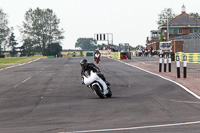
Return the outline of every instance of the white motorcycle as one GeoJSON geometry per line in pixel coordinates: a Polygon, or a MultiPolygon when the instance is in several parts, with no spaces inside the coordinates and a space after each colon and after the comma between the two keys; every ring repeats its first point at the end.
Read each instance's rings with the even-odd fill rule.
{"type": "Polygon", "coordinates": [[[110,98],[112,95],[112,91],[111,93],[110,87],[108,87],[104,81],[97,75],[98,74],[92,71],[86,71],[83,76],[83,81],[85,85],[86,85],[93,90],[95,94],[99,96],[100,98],[104,98],[106,97],[110,98]]]}

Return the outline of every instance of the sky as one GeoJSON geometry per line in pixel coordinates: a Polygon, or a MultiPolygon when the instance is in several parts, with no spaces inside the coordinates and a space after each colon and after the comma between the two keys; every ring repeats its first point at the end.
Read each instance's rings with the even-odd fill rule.
{"type": "MultiPolygon", "coordinates": [[[[35,9],[38,7],[41,9],[51,8],[60,20],[59,29],[63,28],[65,32],[64,34],[65,38],[62,42],[63,49],[75,49],[75,44],[78,38],[94,38],[94,34],[105,33],[112,33],[113,37],[113,42],[116,46],[120,43],[127,43],[134,47],[138,45],[142,45],[145,46],[146,42],[146,38],[151,36],[149,31],[158,29],[157,20],[158,22],[158,15],[166,8],[171,8],[176,15],[181,14],[181,8],[184,4],[186,8],[186,13],[200,13],[200,7],[199,9],[200,1],[198,0],[0,0],[0,7],[8,16],[9,26],[14,28],[14,33],[18,41],[19,45],[23,43],[20,42],[20,36],[19,27],[21,27],[24,20],[24,15],[30,8],[35,9]]],[[[102,41],[98,41],[98,44],[106,43],[102,41]]]]}

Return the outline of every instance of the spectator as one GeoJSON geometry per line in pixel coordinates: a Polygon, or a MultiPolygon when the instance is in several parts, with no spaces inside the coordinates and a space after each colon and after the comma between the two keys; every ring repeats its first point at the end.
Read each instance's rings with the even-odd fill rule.
{"type": "Polygon", "coordinates": [[[145,55],[147,58],[148,54],[148,49],[146,47],[145,51],[145,55]]]}
{"type": "Polygon", "coordinates": [[[153,55],[153,47],[151,47],[150,50],[151,58],[153,55]]]}
{"type": "Polygon", "coordinates": [[[76,55],[76,53],[74,51],[72,55],[73,55],[74,58],[76,55]]]}
{"type": "Polygon", "coordinates": [[[142,56],[145,56],[145,49],[143,47],[142,52],[142,56]]]}

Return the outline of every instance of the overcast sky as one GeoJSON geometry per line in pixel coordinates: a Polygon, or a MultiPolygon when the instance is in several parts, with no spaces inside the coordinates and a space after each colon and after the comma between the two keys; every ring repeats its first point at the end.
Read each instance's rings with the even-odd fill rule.
{"type": "Polygon", "coordinates": [[[75,43],[77,39],[81,37],[88,38],[93,38],[95,33],[113,33],[113,43],[118,45],[120,43],[128,43],[132,46],[141,45],[145,46],[146,38],[150,36],[150,31],[159,29],[157,23],[159,14],[166,8],[172,8],[173,12],[178,15],[181,13],[181,8],[184,3],[186,9],[186,13],[196,12],[200,14],[200,0],[0,0],[0,6],[7,15],[8,13],[9,26],[14,27],[14,31],[16,38],[19,38],[19,33],[18,26],[22,26],[22,22],[24,19],[24,15],[26,11],[30,8],[35,9],[38,7],[42,9],[50,8],[54,11],[57,16],[61,21],[59,26],[64,29],[65,33],[64,34],[65,38],[62,42],[63,49],[71,49],[75,48],[75,43]]]}

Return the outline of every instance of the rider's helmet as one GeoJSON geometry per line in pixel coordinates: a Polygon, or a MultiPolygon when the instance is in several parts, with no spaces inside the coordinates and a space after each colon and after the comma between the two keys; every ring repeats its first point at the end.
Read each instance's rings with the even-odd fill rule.
{"type": "Polygon", "coordinates": [[[86,67],[88,63],[86,59],[82,59],[80,62],[81,67],[84,68],[86,67]]]}
{"type": "Polygon", "coordinates": [[[95,52],[96,54],[100,52],[98,51],[97,49],[95,52]]]}

